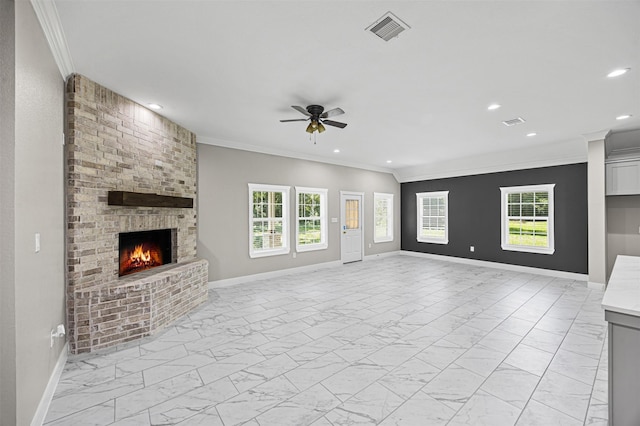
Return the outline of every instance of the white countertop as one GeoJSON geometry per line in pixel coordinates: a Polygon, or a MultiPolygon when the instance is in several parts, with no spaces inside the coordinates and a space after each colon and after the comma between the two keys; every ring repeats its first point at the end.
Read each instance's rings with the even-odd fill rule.
{"type": "Polygon", "coordinates": [[[602,301],[602,307],[606,310],[625,314],[640,317],[640,257],[618,255],[602,301]]]}

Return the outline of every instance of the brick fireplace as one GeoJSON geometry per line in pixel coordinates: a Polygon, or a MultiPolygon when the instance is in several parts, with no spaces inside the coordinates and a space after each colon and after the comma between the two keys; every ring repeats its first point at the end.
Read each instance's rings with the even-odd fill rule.
{"type": "Polygon", "coordinates": [[[73,75],[67,80],[66,102],[67,230],[67,312],[71,353],[87,352],[144,337],[166,326],[206,300],[208,280],[207,261],[196,258],[197,229],[196,200],[196,139],[195,134],[122,96],[80,75],[73,75]],[[172,254],[169,262],[120,276],[120,235],[138,231],[145,231],[170,230],[172,254]],[[151,207],[131,205],[109,205],[109,191],[126,191],[193,200],[193,207],[151,207]]]}

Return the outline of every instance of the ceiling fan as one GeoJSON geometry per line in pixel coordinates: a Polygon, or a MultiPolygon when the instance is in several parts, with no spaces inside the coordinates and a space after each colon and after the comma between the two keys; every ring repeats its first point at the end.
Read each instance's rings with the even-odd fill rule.
{"type": "Polygon", "coordinates": [[[341,108],[335,108],[324,112],[324,107],[319,105],[310,105],[305,108],[298,106],[292,106],[292,108],[298,111],[307,117],[307,118],[279,120],[281,122],[310,121],[310,122],[305,131],[311,134],[315,132],[321,133],[326,130],[324,124],[340,128],[344,128],[348,124],[326,119],[328,118],[345,113],[341,108]]]}

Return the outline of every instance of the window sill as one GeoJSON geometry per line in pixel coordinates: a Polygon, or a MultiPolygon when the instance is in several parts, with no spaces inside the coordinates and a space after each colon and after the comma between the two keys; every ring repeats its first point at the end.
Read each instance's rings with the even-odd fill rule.
{"type": "Polygon", "coordinates": [[[385,238],[374,238],[374,243],[392,242],[393,242],[393,237],[389,237],[385,238]]]}
{"type": "Polygon", "coordinates": [[[250,252],[250,258],[256,258],[272,256],[288,254],[290,251],[289,247],[285,249],[267,250],[258,251],[254,251],[250,252]]]}
{"type": "Polygon", "coordinates": [[[310,251],[323,250],[328,248],[328,244],[325,243],[323,244],[306,245],[302,246],[296,246],[296,252],[306,252],[310,251]]]}
{"type": "Polygon", "coordinates": [[[418,242],[436,244],[440,244],[445,245],[449,243],[448,239],[442,240],[444,239],[437,239],[439,240],[433,239],[416,238],[418,242]]]}
{"type": "Polygon", "coordinates": [[[537,247],[519,246],[515,246],[503,244],[501,246],[503,250],[508,251],[513,251],[529,253],[538,254],[545,254],[550,255],[554,254],[555,250],[554,248],[541,248],[537,247]]]}

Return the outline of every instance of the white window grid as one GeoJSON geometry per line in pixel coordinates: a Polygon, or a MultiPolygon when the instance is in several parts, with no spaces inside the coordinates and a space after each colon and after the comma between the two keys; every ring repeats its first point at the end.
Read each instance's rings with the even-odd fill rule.
{"type": "Polygon", "coordinates": [[[295,187],[296,193],[296,252],[302,252],[316,250],[320,250],[328,248],[327,233],[327,199],[328,190],[324,188],[295,187]],[[305,242],[305,230],[307,224],[319,225],[319,241],[305,242]],[[311,195],[313,199],[309,200],[305,195],[311,195]],[[303,196],[303,202],[299,199],[303,196]]]}
{"type": "Polygon", "coordinates": [[[286,254],[290,253],[289,236],[289,187],[285,186],[249,183],[249,256],[253,258],[286,254]],[[261,193],[260,197],[254,203],[255,193],[261,193]]]}
{"type": "Polygon", "coordinates": [[[449,191],[436,191],[430,192],[416,193],[417,217],[417,241],[421,242],[441,244],[448,244],[448,232],[449,228],[448,223],[448,206],[449,208],[448,197],[449,191]]]}
{"type": "Polygon", "coordinates": [[[555,184],[542,184],[538,185],[531,185],[508,187],[501,187],[501,246],[503,250],[543,254],[551,254],[555,253],[554,210],[554,190],[555,184]],[[517,234],[510,233],[510,226],[511,222],[520,222],[520,238],[516,242],[509,237],[517,234]],[[539,233],[537,223],[546,223],[546,229],[539,233]],[[538,245],[545,240],[536,237],[546,234],[546,245],[538,245]],[[530,230],[523,231],[525,223],[529,224],[530,230]]]}
{"type": "Polygon", "coordinates": [[[393,241],[394,237],[393,233],[394,221],[394,217],[393,212],[394,206],[393,204],[394,194],[386,193],[380,193],[374,192],[374,243],[388,242],[393,241]]]}

